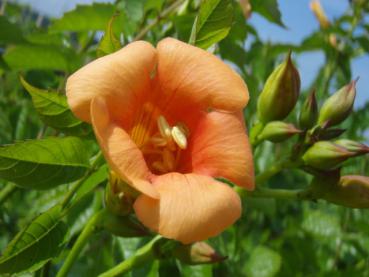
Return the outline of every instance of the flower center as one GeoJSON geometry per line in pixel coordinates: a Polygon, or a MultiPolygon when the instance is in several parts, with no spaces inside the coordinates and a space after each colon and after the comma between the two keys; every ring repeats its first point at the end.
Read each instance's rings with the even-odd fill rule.
{"type": "Polygon", "coordinates": [[[175,171],[178,166],[181,155],[181,152],[187,148],[189,132],[188,128],[184,123],[178,122],[174,126],[170,126],[164,115],[158,115],[158,113],[151,104],[146,103],[144,106],[131,131],[131,136],[135,143],[140,148],[151,171],[156,174],[162,174],[175,171]],[[155,122],[155,116],[156,118],[156,125],[155,122]]]}

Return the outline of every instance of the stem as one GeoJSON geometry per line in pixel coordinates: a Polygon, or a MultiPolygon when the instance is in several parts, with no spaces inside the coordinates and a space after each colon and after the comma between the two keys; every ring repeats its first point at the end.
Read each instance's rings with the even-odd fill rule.
{"type": "Polygon", "coordinates": [[[138,249],[134,255],[127,259],[122,262],[115,267],[99,275],[98,277],[111,277],[119,275],[121,275],[130,271],[134,268],[143,265],[143,264],[156,259],[155,250],[154,252],[154,247],[153,247],[158,240],[161,239],[161,236],[156,236],[148,243],[139,249],[138,249]]]}
{"type": "Polygon", "coordinates": [[[57,277],[66,277],[69,272],[75,261],[90,237],[96,229],[96,226],[98,222],[100,222],[107,212],[104,208],[98,212],[91,217],[85,226],[83,230],[79,236],[77,240],[73,246],[64,263],[59,271],[56,276],[57,277]]]}
{"type": "Polygon", "coordinates": [[[243,191],[244,194],[249,197],[264,198],[276,198],[281,199],[300,200],[310,200],[315,199],[312,192],[310,188],[304,189],[295,190],[277,189],[263,188],[259,188],[252,192],[249,192],[243,191]]]}
{"type": "Polygon", "coordinates": [[[102,157],[103,157],[101,152],[99,152],[95,157],[95,158],[93,162],[90,167],[82,178],[78,180],[65,197],[61,205],[62,205],[62,208],[65,208],[69,203],[73,197],[76,192],[79,188],[86,180],[91,174],[97,170],[97,167],[100,162],[102,157]]]}
{"type": "Polygon", "coordinates": [[[9,197],[17,190],[17,188],[14,184],[8,183],[0,192],[0,205],[2,205],[7,199],[9,197]]]}
{"type": "Polygon", "coordinates": [[[167,16],[176,9],[182,4],[185,2],[183,0],[179,0],[175,2],[166,9],[161,12],[152,22],[146,25],[146,27],[141,30],[136,36],[133,40],[136,41],[141,39],[153,28],[164,18],[167,16]]]}

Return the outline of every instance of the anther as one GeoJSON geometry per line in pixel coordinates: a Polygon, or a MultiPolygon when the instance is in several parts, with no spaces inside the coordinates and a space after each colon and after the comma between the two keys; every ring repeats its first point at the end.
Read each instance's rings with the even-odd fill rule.
{"type": "Polygon", "coordinates": [[[179,126],[174,126],[171,131],[171,134],[173,139],[179,147],[179,148],[184,149],[188,148],[187,147],[187,138],[185,134],[181,129],[179,126]]]}
{"type": "Polygon", "coordinates": [[[160,133],[163,138],[165,138],[169,139],[171,136],[171,128],[164,116],[159,116],[157,120],[158,128],[160,133]]]}

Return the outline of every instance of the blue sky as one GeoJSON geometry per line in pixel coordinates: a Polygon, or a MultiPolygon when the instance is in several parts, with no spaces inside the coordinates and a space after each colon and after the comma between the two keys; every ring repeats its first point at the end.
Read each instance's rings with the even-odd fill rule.
{"type": "MultiPolygon", "coordinates": [[[[257,14],[253,14],[250,21],[257,29],[262,39],[266,41],[269,40],[275,42],[293,43],[297,44],[301,42],[303,38],[315,30],[319,28],[318,23],[309,8],[309,4],[310,0],[279,0],[280,9],[282,14],[282,19],[288,29],[281,28],[276,25],[270,23],[257,14]]],[[[60,17],[64,12],[72,9],[78,4],[87,4],[93,2],[114,2],[110,0],[18,0],[16,2],[31,4],[33,8],[42,14],[55,17],[60,17]]],[[[357,86],[357,96],[356,107],[360,107],[367,101],[369,101],[369,55],[364,56],[353,61],[352,65],[353,77],[361,76],[357,86]]],[[[302,80],[302,86],[306,87],[309,85],[324,61],[324,55],[319,52],[303,53],[297,57],[297,62],[302,80]]],[[[347,8],[349,4],[347,0],[320,0],[330,20],[341,15],[347,8]]]]}

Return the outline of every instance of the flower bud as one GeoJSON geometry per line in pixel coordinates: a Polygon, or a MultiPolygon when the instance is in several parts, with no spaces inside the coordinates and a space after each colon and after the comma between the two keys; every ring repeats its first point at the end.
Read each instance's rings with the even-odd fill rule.
{"type": "Polygon", "coordinates": [[[355,88],[357,80],[353,80],[347,85],[343,87],[336,92],[325,101],[320,111],[318,120],[318,124],[326,127],[336,125],[340,123],[346,119],[351,112],[354,102],[356,94],[356,88],[355,88]]]}
{"type": "Polygon", "coordinates": [[[310,8],[313,12],[320,24],[321,28],[325,29],[329,27],[330,23],[319,1],[320,0],[312,0],[310,4],[310,8]]]}
{"type": "Polygon", "coordinates": [[[123,237],[139,237],[149,235],[149,232],[138,222],[129,216],[118,216],[109,212],[107,212],[102,219],[102,222],[99,222],[99,225],[111,233],[118,236],[123,237]]]}
{"type": "Polygon", "coordinates": [[[293,124],[289,124],[282,121],[273,121],[266,124],[263,130],[258,137],[258,140],[268,140],[274,142],[280,142],[285,140],[298,133],[301,133],[302,131],[296,128],[293,124]]]}
{"type": "Polygon", "coordinates": [[[315,141],[324,140],[328,140],[333,139],[338,137],[346,131],[346,129],[332,128],[324,129],[319,126],[316,127],[318,128],[315,128],[313,133],[312,134],[313,138],[314,136],[315,141]]]}
{"type": "Polygon", "coordinates": [[[299,124],[302,128],[307,129],[312,128],[315,124],[318,117],[318,107],[315,92],[315,90],[312,90],[312,91],[306,99],[301,109],[299,119],[299,124]]]}
{"type": "Polygon", "coordinates": [[[203,264],[216,263],[222,261],[226,259],[226,257],[221,256],[208,244],[204,242],[198,242],[188,245],[181,245],[176,248],[173,253],[176,258],[185,263],[190,265],[203,264]]]}
{"type": "Polygon", "coordinates": [[[334,143],[327,141],[321,141],[316,143],[308,149],[305,153],[302,158],[306,165],[308,165],[318,169],[325,170],[331,170],[340,166],[340,164],[349,158],[354,156],[355,154],[343,147],[334,143]]]}
{"type": "Polygon", "coordinates": [[[346,148],[348,150],[356,154],[356,156],[364,154],[369,153],[369,147],[366,145],[352,140],[346,139],[339,139],[341,140],[337,140],[333,143],[337,143],[336,144],[346,148]]]}
{"type": "Polygon", "coordinates": [[[259,97],[257,106],[258,110],[258,118],[264,124],[271,121],[280,120],[284,119],[293,109],[298,98],[300,87],[300,79],[299,74],[292,62],[291,57],[291,53],[289,53],[286,60],[276,68],[268,78],[262,91],[259,97]]]}
{"type": "Polygon", "coordinates": [[[320,181],[318,185],[315,183],[316,193],[315,191],[316,196],[330,202],[340,205],[352,208],[369,208],[369,177],[356,175],[350,175],[346,176],[342,176],[338,182],[332,182],[324,183],[324,181],[320,181]]]}
{"type": "Polygon", "coordinates": [[[106,187],[105,194],[105,203],[108,210],[114,214],[122,216],[129,214],[132,210],[132,206],[134,201],[137,196],[137,192],[136,192],[116,175],[112,170],[109,176],[109,182],[106,187]]]}

